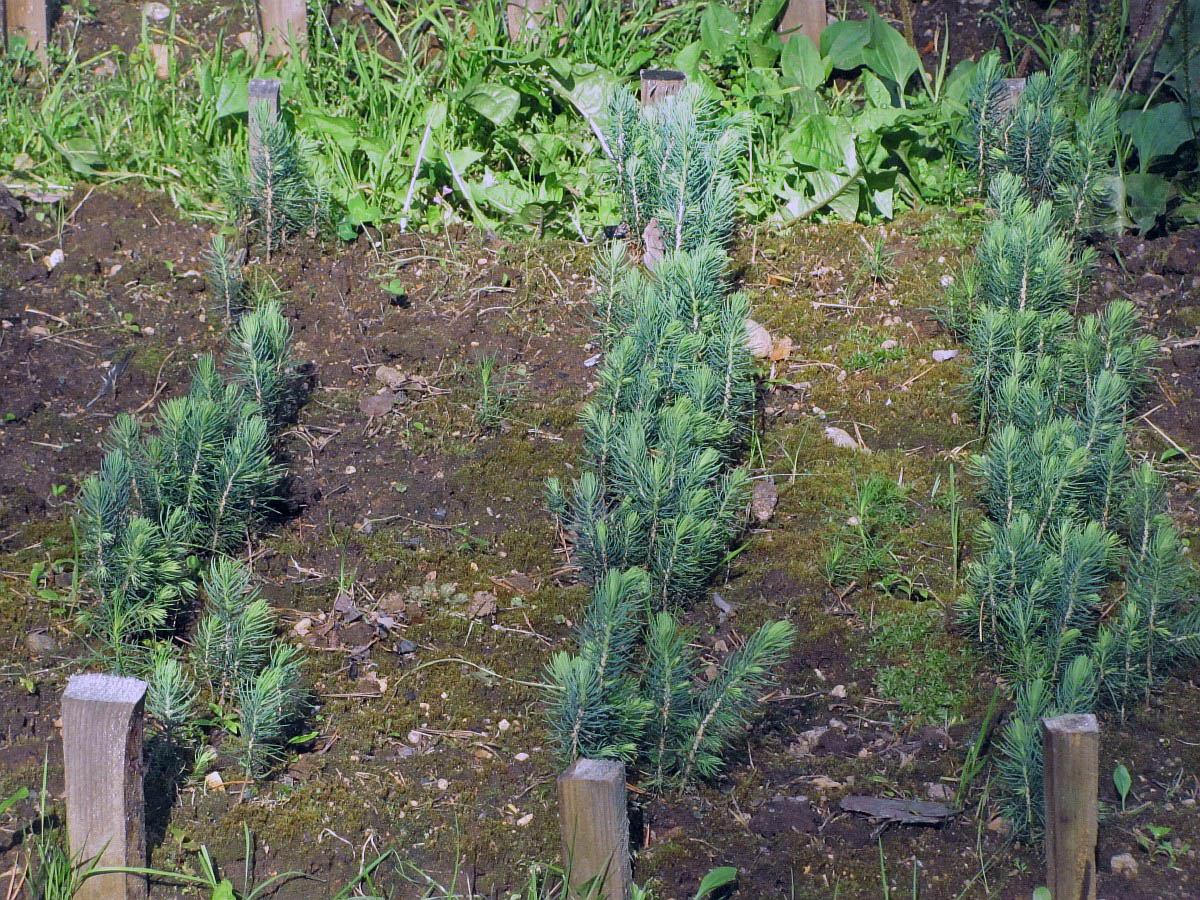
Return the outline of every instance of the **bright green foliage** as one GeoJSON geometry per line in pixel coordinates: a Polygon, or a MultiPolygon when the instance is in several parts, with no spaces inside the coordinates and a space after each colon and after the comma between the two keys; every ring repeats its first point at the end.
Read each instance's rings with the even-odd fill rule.
{"type": "Polygon", "coordinates": [[[770,670],[785,658],[795,633],[787,622],[767,623],[724,661],[716,676],[704,685],[704,666],[689,645],[694,635],[666,611],[646,616],[649,582],[644,571],[634,569],[610,571],[598,585],[577,633],[578,654],[555,653],[546,669],[552,687],[549,715],[551,729],[564,762],[582,756],[644,762],[649,784],[659,787],[714,775],[721,769],[723,753],[756,708],[761,695],[776,682],[770,670]],[[634,659],[640,652],[646,656],[642,664],[634,659]]]}
{"type": "Polygon", "coordinates": [[[228,247],[224,235],[218,234],[213,237],[210,248],[202,253],[202,260],[206,267],[208,289],[215,302],[215,309],[220,311],[227,323],[231,324],[244,308],[246,286],[243,271],[245,256],[245,249],[235,251],[228,247]]]}
{"type": "Polygon", "coordinates": [[[235,738],[239,760],[248,778],[261,777],[284,757],[284,747],[290,729],[304,712],[305,696],[300,686],[300,649],[277,641],[272,647],[268,664],[237,684],[237,702],[240,715],[240,728],[235,738]]]}
{"type": "Polygon", "coordinates": [[[228,207],[236,218],[257,232],[264,243],[267,259],[282,246],[287,237],[303,230],[319,231],[327,223],[329,202],[328,190],[318,183],[312,171],[313,144],[299,138],[284,119],[268,115],[264,110],[252,110],[250,115],[251,145],[258,148],[249,154],[248,171],[243,169],[231,151],[220,157],[220,184],[228,207]]]}
{"type": "Polygon", "coordinates": [[[851,515],[843,532],[836,534],[825,560],[825,575],[831,585],[844,585],[854,581],[861,582],[869,576],[881,577],[896,571],[897,561],[893,550],[896,531],[912,523],[913,516],[903,489],[895,482],[876,473],[856,482],[853,495],[850,499],[851,515]]]}
{"type": "MultiPolygon", "coordinates": [[[[1062,53],[1051,70],[1030,76],[1015,103],[1011,101],[996,55],[987,54],[977,67],[966,97],[967,114],[960,130],[959,150],[975,170],[980,191],[1000,173],[1009,173],[1019,182],[1022,191],[1037,202],[1046,201],[1071,236],[1095,229],[1112,209],[1111,187],[1117,138],[1117,103],[1109,97],[1097,97],[1088,102],[1078,75],[1079,59],[1074,50],[1062,53]],[[1087,110],[1076,120],[1076,107],[1087,110]]],[[[1057,239],[1054,231],[1046,231],[1047,239],[1057,239]]]]}
{"type": "Polygon", "coordinates": [[[296,659],[280,657],[274,641],[275,619],[265,601],[249,588],[249,571],[223,554],[239,548],[269,516],[283,469],[275,460],[271,433],[295,403],[295,379],[289,351],[291,331],[276,302],[270,301],[243,316],[231,334],[233,380],[222,378],[211,355],[198,359],[188,394],[163,402],[147,430],[131,415],[118,416],[111,425],[100,470],[84,481],[77,503],[82,571],[98,601],[81,616],[99,658],[114,672],[149,677],[148,707],[164,738],[175,744],[192,732],[189,719],[197,703],[196,680],[219,706],[250,697],[256,718],[241,710],[242,763],[253,775],[263,770],[279,727],[271,711],[293,706],[266,701],[282,690],[296,691],[296,659]],[[190,675],[167,641],[194,595],[201,557],[215,557],[200,576],[208,608],[196,628],[192,657],[197,678],[190,675]],[[260,673],[277,670],[271,690],[256,686],[260,673]]]}
{"type": "Polygon", "coordinates": [[[679,94],[661,101],[647,110],[642,110],[632,92],[622,89],[612,91],[608,106],[608,121],[604,134],[609,153],[608,170],[610,186],[618,196],[625,223],[639,239],[653,219],[657,223],[665,249],[676,252],[694,250],[709,244],[719,248],[730,240],[737,202],[731,173],[746,145],[745,123],[722,112],[716,99],[691,85],[679,94]]]}
{"type": "Polygon", "coordinates": [[[294,402],[293,389],[295,385],[294,364],[290,354],[292,329],[276,300],[267,300],[239,320],[231,336],[230,362],[235,370],[235,381],[243,386],[247,394],[254,402],[260,415],[273,426],[277,426],[289,411],[288,406],[294,402]]]}
{"type": "Polygon", "coordinates": [[[195,682],[177,656],[171,643],[164,642],[155,646],[151,658],[146,699],[146,710],[163,735],[173,744],[177,743],[193,728],[198,694],[195,682]]]}
{"type": "Polygon", "coordinates": [[[1093,182],[1107,167],[1111,109],[1098,101],[1076,131],[1057,104],[1072,94],[1073,60],[1065,59],[1051,74],[1032,77],[1013,115],[1003,120],[1004,135],[986,136],[997,71],[993,64],[983,64],[971,100],[978,129],[967,136],[1000,142],[988,150],[984,170],[991,178],[989,196],[995,213],[980,244],[965,332],[972,354],[971,391],[987,441],[971,464],[988,518],[979,528],[974,558],[964,573],[967,591],[956,603],[961,622],[993,653],[1013,689],[1014,712],[1000,736],[998,774],[1006,790],[1007,813],[1018,834],[1036,835],[1043,826],[1040,717],[1107,706],[1125,713],[1180,661],[1200,654],[1200,608],[1186,600],[1192,579],[1180,538],[1165,513],[1166,489],[1148,463],[1132,466],[1127,435],[1133,406],[1150,377],[1157,346],[1140,328],[1133,305],[1119,300],[1073,324],[1066,310],[1080,294],[1088,261],[1071,240],[1092,217],[1101,193],[1093,182]]]}
{"type": "Polygon", "coordinates": [[[615,757],[645,766],[647,783],[658,788],[717,773],[724,753],[773,681],[770,669],[784,659],[794,634],[786,621],[766,624],[725,660],[714,679],[703,685],[701,662],[689,646],[692,636],[669,611],[699,598],[743,527],[750,490],[748,472],[734,465],[748,437],[756,394],[746,335],[747,298],[731,292],[724,245],[731,234],[733,205],[731,169],[743,143],[740,127],[697,90],[690,89],[646,112],[624,91],[611,96],[606,134],[612,178],[629,225],[639,238],[653,220],[662,237],[662,248],[648,234],[644,260],[653,271],[632,268],[623,245],[604,246],[597,256],[594,316],[605,356],[593,398],[583,409],[585,472],[567,489],[555,478],[547,483],[548,504],[573,546],[573,557],[594,594],[577,633],[578,652],[554,654],[547,667],[549,726],[562,759],[615,757]]]}

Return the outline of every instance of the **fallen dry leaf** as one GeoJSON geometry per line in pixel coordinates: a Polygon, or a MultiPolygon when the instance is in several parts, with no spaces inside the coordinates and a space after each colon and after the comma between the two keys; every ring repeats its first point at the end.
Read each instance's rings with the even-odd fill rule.
{"type": "Polygon", "coordinates": [[[777,362],[785,360],[789,358],[793,347],[792,340],[788,337],[784,337],[774,342],[769,357],[771,361],[777,362]]]}
{"type": "Polygon", "coordinates": [[[752,319],[746,318],[747,345],[751,355],[757,358],[767,358],[771,353],[774,345],[770,334],[767,329],[752,319]]]}
{"type": "Polygon", "coordinates": [[[656,218],[651,218],[646,227],[642,236],[644,249],[643,256],[643,262],[647,269],[653,270],[665,254],[666,249],[661,229],[656,218]]]}
{"type": "Polygon", "coordinates": [[[493,615],[497,612],[498,604],[496,595],[488,591],[475,591],[469,607],[469,614],[471,618],[481,618],[487,616],[493,615]]]}
{"type": "Polygon", "coordinates": [[[360,398],[359,407],[361,412],[370,417],[384,416],[391,411],[393,404],[393,395],[389,392],[384,392],[360,398]]]}

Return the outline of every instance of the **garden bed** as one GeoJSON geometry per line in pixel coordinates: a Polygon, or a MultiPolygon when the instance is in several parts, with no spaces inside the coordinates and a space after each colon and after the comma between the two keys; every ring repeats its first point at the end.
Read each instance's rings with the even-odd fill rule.
{"type": "MultiPolygon", "coordinates": [[[[540,685],[551,652],[567,649],[586,596],[543,498],[546,477],[577,477],[583,436],[576,417],[595,386],[593,244],[502,237],[474,228],[405,235],[388,225],[344,242],[297,237],[263,266],[281,291],[308,397],[280,438],[288,475],[267,532],[245,553],[290,642],[305,646],[305,679],[315,705],[305,737],[272,779],[247,785],[216,739],[217,760],[170,790],[152,779],[146,790],[152,866],[194,872],[202,845],[237,886],[293,871],[272,897],[332,897],[389,847],[396,850],[371,877],[394,896],[514,895],[560,853],[554,779],[562,767],[549,742],[540,685]]],[[[713,866],[737,867],[736,898],[881,896],[1028,897],[1044,879],[1041,850],[1012,842],[981,777],[958,794],[965,756],[987,721],[997,675],[948,613],[980,514],[965,468],[981,444],[966,390],[965,355],[935,315],[980,237],[981,207],[908,211],[886,225],[800,224],[746,228],[734,240],[733,274],[776,349],[762,364],[751,475],[775,484],[779,504],[754,527],[686,620],[714,666],[765,620],[788,619],[798,637],[759,718],[716,781],[659,796],[631,785],[635,879],[663,898],[688,898],[713,866]],[[839,536],[854,538],[854,493],[871,475],[899,487],[904,514],[887,528],[899,580],[831,586],[829,554],[839,536]],[[962,802],[962,811],[940,826],[889,825],[840,808],[854,794],[962,802]],[[852,447],[831,442],[827,428],[840,429],[852,447]]],[[[197,356],[222,350],[226,330],[203,278],[212,225],[183,217],[164,196],[128,187],[81,187],[51,203],[0,194],[0,802],[23,786],[34,793],[0,816],[0,877],[22,865],[37,828],[56,825],[63,785],[58,702],[67,679],[90,659],[72,616],[92,599],[72,590],[72,503],[81,480],[99,466],[105,429],[121,411],[147,416],[163,400],[184,394],[197,356]]],[[[1135,899],[1199,895],[1195,847],[1200,847],[1200,743],[1192,740],[1200,697],[1194,668],[1171,680],[1126,722],[1102,719],[1100,895],[1135,899]],[[1133,792],[1122,800],[1109,775],[1120,762],[1133,773],[1133,792]],[[1154,828],[1168,828],[1171,850],[1138,846],[1154,828]],[[1133,853],[1136,876],[1111,874],[1110,858],[1133,853]]],[[[1186,538],[1200,525],[1200,229],[1096,243],[1100,261],[1086,307],[1129,296],[1164,350],[1130,449],[1157,460],[1170,478],[1172,514],[1186,538]]],[[[919,45],[951,17],[953,63],[998,40],[970,2],[919,3],[914,26],[919,45]]],[[[105,10],[80,31],[85,50],[140,42],[139,11],[105,10]]],[[[181,3],[178,21],[211,41],[250,28],[243,11],[181,3]]],[[[151,896],[176,896],[180,889],[158,882],[151,896]]]]}

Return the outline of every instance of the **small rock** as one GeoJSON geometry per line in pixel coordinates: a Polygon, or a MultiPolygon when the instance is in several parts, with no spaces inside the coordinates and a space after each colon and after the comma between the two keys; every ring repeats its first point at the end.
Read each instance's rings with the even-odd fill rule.
{"type": "Polygon", "coordinates": [[[793,343],[790,337],[784,337],[774,341],[769,357],[771,361],[776,362],[787,360],[790,356],[793,347],[793,343]]]}
{"type": "Polygon", "coordinates": [[[307,635],[311,630],[313,622],[312,618],[306,617],[299,620],[293,627],[293,632],[300,637],[307,635]]]}
{"type": "Polygon", "coordinates": [[[31,337],[36,338],[48,337],[50,333],[47,327],[39,325],[28,327],[28,333],[31,337]]]}
{"type": "Polygon", "coordinates": [[[516,824],[521,827],[525,827],[531,823],[533,819],[533,814],[528,813],[516,820],[516,824]]]}
{"type": "Polygon", "coordinates": [[[448,780],[444,778],[439,778],[436,783],[438,790],[443,791],[447,790],[449,786],[448,780]]]}
{"type": "Polygon", "coordinates": [[[411,744],[418,745],[424,741],[427,737],[426,733],[413,729],[407,735],[407,741],[411,744]]]}
{"type": "Polygon", "coordinates": [[[519,762],[526,762],[529,758],[529,754],[524,752],[518,752],[514,757],[515,760],[519,762]]]}
{"type": "Polygon", "coordinates": [[[256,56],[259,48],[257,34],[247,31],[237,34],[237,43],[251,56],[256,56]]]}
{"type": "Polygon", "coordinates": [[[893,339],[889,339],[882,342],[880,346],[881,350],[890,350],[896,348],[899,344],[898,340],[893,339]]]}
{"type": "Polygon", "coordinates": [[[224,782],[219,772],[214,771],[205,776],[205,785],[209,790],[224,791],[224,782]]]}
{"type": "Polygon", "coordinates": [[[143,9],[143,13],[146,18],[156,21],[164,21],[170,17],[170,10],[168,6],[159,2],[149,2],[144,4],[143,9]]]}
{"type": "Polygon", "coordinates": [[[1123,875],[1127,878],[1133,878],[1137,876],[1139,868],[1137,861],[1129,852],[1113,855],[1110,860],[1110,869],[1113,874],[1123,875]]]}
{"type": "Polygon", "coordinates": [[[987,825],[988,830],[999,835],[1004,836],[1008,834],[1011,830],[1011,821],[1002,816],[996,816],[989,821],[987,825]]]}
{"type": "Polygon", "coordinates": [[[349,475],[354,475],[357,471],[356,467],[352,465],[347,465],[344,470],[344,474],[349,475]]]}
{"type": "Polygon", "coordinates": [[[471,618],[480,618],[493,615],[497,612],[498,605],[496,594],[486,591],[475,591],[468,611],[471,618]]]}
{"type": "Polygon", "coordinates": [[[511,723],[506,719],[501,719],[497,726],[498,730],[502,733],[508,731],[511,727],[511,723]]]}
{"type": "Polygon", "coordinates": [[[931,357],[936,362],[944,362],[957,357],[959,351],[956,349],[950,349],[948,350],[936,350],[932,352],[931,357]]]}
{"type": "Polygon", "coordinates": [[[750,507],[754,519],[760,524],[764,524],[772,518],[778,502],[778,490],[772,478],[755,480],[750,507]]]}
{"type": "Polygon", "coordinates": [[[25,635],[25,644],[28,650],[35,655],[42,655],[52,653],[57,650],[57,643],[51,635],[43,631],[33,631],[25,635]]]}
{"type": "Polygon", "coordinates": [[[42,261],[48,272],[53,270],[65,260],[65,254],[61,248],[56,248],[45,256],[42,261]]]}
{"type": "Polygon", "coordinates": [[[827,426],[824,430],[825,437],[837,447],[844,449],[853,449],[866,451],[866,448],[862,447],[856,439],[843,429],[835,426],[827,426]]]}
{"type": "Polygon", "coordinates": [[[406,639],[401,639],[395,646],[395,651],[402,655],[414,654],[418,649],[416,644],[410,640],[406,639]]]}
{"type": "Polygon", "coordinates": [[[747,346],[752,356],[758,358],[768,358],[772,352],[774,344],[770,334],[764,327],[752,319],[746,318],[747,346]]]}
{"type": "Polygon", "coordinates": [[[926,795],[931,800],[949,803],[953,801],[954,793],[948,785],[938,782],[926,784],[926,795]]]}
{"type": "Polygon", "coordinates": [[[842,684],[837,684],[829,691],[829,696],[834,698],[841,699],[846,698],[847,694],[846,687],[842,684]]]}
{"type": "Polygon", "coordinates": [[[370,417],[384,416],[391,411],[393,404],[393,395],[388,391],[379,393],[360,398],[359,407],[361,412],[370,417]]]}

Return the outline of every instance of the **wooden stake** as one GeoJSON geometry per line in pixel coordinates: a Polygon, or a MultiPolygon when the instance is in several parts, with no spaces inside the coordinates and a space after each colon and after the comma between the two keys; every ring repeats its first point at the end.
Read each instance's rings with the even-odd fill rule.
{"type": "Polygon", "coordinates": [[[307,48],[307,19],[306,0],[259,0],[259,14],[263,45],[268,56],[276,57],[288,54],[293,43],[303,51],[307,48]]]}
{"type": "MultiPolygon", "coordinates": [[[[141,680],[101,674],[72,675],[62,700],[62,725],[66,794],[66,815],[71,859],[104,867],[145,867],[146,861],[143,785],[143,705],[147,684],[141,680]]],[[[95,876],[84,880],[74,900],[143,900],[148,896],[145,876],[123,873],[95,876]]]]}
{"type": "Polygon", "coordinates": [[[686,77],[683,72],[675,70],[660,69],[658,70],[642,70],[640,74],[641,79],[640,100],[642,106],[652,106],[664,99],[680,93],[686,85],[686,77]]]}
{"type": "Polygon", "coordinates": [[[281,91],[281,81],[277,79],[251,79],[248,84],[249,159],[253,170],[255,161],[262,153],[261,143],[265,129],[272,125],[278,120],[281,91]]]}
{"type": "Polygon", "coordinates": [[[572,900],[629,900],[632,892],[632,877],[629,852],[629,827],[627,814],[625,766],[621,762],[579,759],[558,777],[559,820],[562,834],[564,865],[569,869],[572,900]],[[598,889],[590,892],[584,890],[584,885],[597,880],[598,889]]]}
{"type": "Polygon", "coordinates": [[[1098,826],[1099,732],[1096,717],[1090,714],[1071,714],[1042,720],[1044,748],[1044,773],[1046,817],[1047,882],[1054,900],[1096,900],[1097,893],[1095,860],[1098,826]]]}
{"type": "Polygon", "coordinates": [[[30,50],[36,52],[44,62],[46,55],[46,46],[49,40],[49,12],[46,0],[5,0],[4,9],[5,43],[6,48],[10,47],[12,38],[19,34],[24,36],[30,50]]]}
{"type": "Polygon", "coordinates": [[[781,18],[778,28],[781,41],[785,43],[796,35],[803,35],[808,37],[819,50],[820,38],[828,20],[825,0],[789,0],[781,18]]]}

